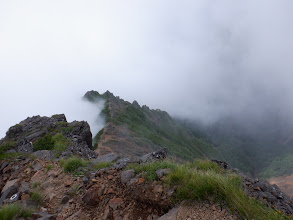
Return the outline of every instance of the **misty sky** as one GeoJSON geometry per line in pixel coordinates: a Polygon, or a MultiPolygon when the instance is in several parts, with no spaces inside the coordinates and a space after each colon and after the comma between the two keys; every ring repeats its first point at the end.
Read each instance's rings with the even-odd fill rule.
{"type": "Polygon", "coordinates": [[[248,0],[244,1],[232,0],[183,0],[179,1],[169,0],[94,0],[28,0],[24,1],[0,0],[0,104],[0,137],[4,136],[9,127],[32,115],[50,115],[58,113],[65,113],[68,120],[94,120],[97,107],[89,104],[81,104],[80,99],[87,90],[96,90],[103,93],[108,90],[128,101],[136,100],[153,108],[160,108],[172,114],[190,118],[199,118],[208,122],[230,114],[260,118],[267,112],[275,112],[289,118],[293,109],[293,27],[293,0],[248,0]]]}

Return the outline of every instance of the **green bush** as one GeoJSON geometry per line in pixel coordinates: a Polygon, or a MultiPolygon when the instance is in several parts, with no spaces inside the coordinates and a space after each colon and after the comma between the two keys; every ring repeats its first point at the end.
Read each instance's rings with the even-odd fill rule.
{"type": "Polygon", "coordinates": [[[34,144],[34,149],[35,151],[42,150],[52,150],[54,146],[55,142],[53,139],[54,138],[50,135],[47,135],[41,138],[35,143],[34,144]]]}
{"type": "Polygon", "coordinates": [[[83,167],[87,165],[87,162],[84,160],[80,158],[76,157],[73,157],[68,159],[63,162],[64,171],[67,172],[73,173],[74,172],[80,167],[83,167]]]}
{"type": "Polygon", "coordinates": [[[10,204],[3,206],[0,210],[0,220],[11,220],[15,219],[19,217],[27,218],[31,216],[32,212],[33,211],[23,208],[21,205],[17,204],[10,204]]]}

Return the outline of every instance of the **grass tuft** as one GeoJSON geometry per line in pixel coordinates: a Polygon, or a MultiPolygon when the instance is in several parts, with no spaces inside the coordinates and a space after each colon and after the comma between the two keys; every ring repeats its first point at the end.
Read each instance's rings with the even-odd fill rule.
{"type": "Polygon", "coordinates": [[[77,169],[81,167],[85,167],[87,165],[87,161],[84,160],[80,158],[76,157],[71,157],[73,158],[68,158],[70,159],[60,161],[60,166],[63,166],[64,167],[64,171],[69,173],[73,173],[78,170],[77,169]]]}
{"type": "Polygon", "coordinates": [[[156,162],[144,164],[140,164],[139,166],[136,164],[132,164],[127,167],[127,169],[134,169],[136,174],[143,172],[143,176],[147,179],[151,181],[156,180],[158,180],[158,175],[157,177],[156,171],[159,169],[173,168],[174,169],[176,165],[173,163],[165,160],[165,161],[156,162]]]}
{"type": "Polygon", "coordinates": [[[93,167],[94,167],[95,170],[97,170],[109,167],[113,165],[113,163],[111,162],[98,162],[100,163],[95,163],[93,167]]]}
{"type": "Polygon", "coordinates": [[[27,218],[31,216],[32,212],[33,211],[23,208],[21,205],[17,204],[10,204],[8,205],[4,205],[0,210],[0,220],[12,220],[20,217],[27,218]]]}
{"type": "Polygon", "coordinates": [[[36,191],[35,191],[31,193],[31,197],[32,201],[34,201],[38,206],[42,206],[44,203],[44,199],[41,193],[40,193],[36,191]]]}
{"type": "Polygon", "coordinates": [[[47,172],[51,170],[54,166],[51,164],[47,164],[46,168],[47,172]]]}

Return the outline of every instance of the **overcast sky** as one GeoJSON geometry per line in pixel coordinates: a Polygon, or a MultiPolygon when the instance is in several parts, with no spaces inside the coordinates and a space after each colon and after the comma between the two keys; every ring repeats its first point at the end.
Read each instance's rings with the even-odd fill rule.
{"type": "Polygon", "coordinates": [[[102,93],[108,90],[128,101],[136,100],[153,108],[160,108],[174,115],[211,121],[226,115],[243,113],[257,117],[268,111],[275,111],[288,116],[292,115],[293,95],[293,0],[198,0],[194,1],[154,0],[79,0],[18,0],[0,0],[0,104],[0,137],[4,136],[8,128],[29,116],[65,113],[69,121],[76,120],[91,120],[94,116],[89,116],[96,111],[94,106],[81,104],[80,99],[87,90],[96,90],[102,93]]]}

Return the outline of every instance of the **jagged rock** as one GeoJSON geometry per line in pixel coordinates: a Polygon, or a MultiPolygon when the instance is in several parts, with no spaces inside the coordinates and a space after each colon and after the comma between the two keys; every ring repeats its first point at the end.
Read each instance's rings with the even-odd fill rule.
{"type": "Polygon", "coordinates": [[[293,214],[293,207],[291,198],[285,194],[281,192],[279,188],[277,186],[269,184],[268,182],[259,181],[258,179],[253,179],[248,177],[244,175],[242,175],[243,181],[243,185],[245,190],[248,194],[249,195],[257,199],[262,202],[266,201],[268,204],[282,211],[287,214],[293,214]]]}
{"type": "Polygon", "coordinates": [[[10,186],[8,189],[7,189],[3,191],[2,192],[0,199],[0,206],[2,205],[4,201],[12,196],[17,193],[17,186],[15,185],[10,186]]]}
{"type": "Polygon", "coordinates": [[[170,173],[171,171],[171,169],[160,169],[156,171],[156,173],[159,179],[160,179],[164,176],[170,173]]]}
{"type": "Polygon", "coordinates": [[[121,173],[121,182],[125,184],[126,183],[130,181],[130,179],[132,179],[134,177],[135,173],[136,172],[132,169],[128,170],[126,170],[121,173]]]}
{"type": "Polygon", "coordinates": [[[149,162],[153,162],[157,160],[166,158],[167,154],[167,148],[163,148],[163,149],[157,151],[144,155],[141,157],[140,158],[140,162],[145,163],[149,162]]]}
{"type": "Polygon", "coordinates": [[[177,220],[178,210],[178,208],[176,207],[172,209],[169,211],[169,212],[157,219],[158,220],[177,220]]]}
{"type": "Polygon", "coordinates": [[[0,171],[1,171],[9,165],[9,163],[4,161],[1,166],[0,171]]]}
{"type": "Polygon", "coordinates": [[[111,207],[114,211],[115,210],[121,206],[123,202],[123,199],[119,198],[114,198],[110,200],[108,204],[110,208],[111,207]]]}
{"type": "Polygon", "coordinates": [[[52,160],[54,157],[54,153],[53,155],[52,151],[46,150],[40,150],[35,152],[34,151],[33,155],[40,159],[47,160],[52,160]]]}
{"type": "Polygon", "coordinates": [[[100,199],[99,198],[103,193],[105,186],[104,186],[100,188],[94,187],[93,187],[87,191],[83,197],[82,196],[82,201],[88,205],[94,206],[99,204],[100,199]]]}
{"type": "Polygon", "coordinates": [[[40,171],[38,170],[42,169],[43,166],[39,163],[38,163],[33,167],[34,169],[34,171],[40,171]]]}
{"type": "Polygon", "coordinates": [[[112,162],[116,160],[118,158],[117,155],[113,154],[115,153],[110,153],[108,154],[107,154],[93,160],[92,159],[92,163],[96,163],[107,162],[112,162]]]}
{"type": "Polygon", "coordinates": [[[140,106],[136,100],[134,100],[132,104],[134,107],[139,108],[140,108],[140,106]]]}
{"type": "MultiPolygon", "coordinates": [[[[34,147],[38,142],[42,138],[46,138],[50,139],[55,135],[61,133],[67,140],[68,146],[64,153],[63,151],[62,157],[67,157],[75,154],[88,159],[97,157],[97,154],[93,151],[92,140],[92,135],[88,123],[84,121],[76,121],[68,123],[64,114],[56,115],[50,117],[45,117],[37,116],[29,117],[18,124],[10,128],[7,133],[5,138],[0,140],[0,146],[4,146],[7,152],[32,153],[35,149],[34,147]]],[[[54,157],[53,156],[52,152],[48,151],[43,151],[34,153],[38,158],[50,160],[54,157]]]]}
{"type": "Polygon", "coordinates": [[[56,219],[56,215],[53,215],[46,212],[34,212],[36,213],[32,213],[31,217],[32,219],[41,220],[54,220],[56,219]]]}
{"type": "Polygon", "coordinates": [[[18,187],[17,181],[19,180],[17,179],[13,179],[15,180],[8,181],[4,187],[3,188],[1,193],[2,193],[11,187],[14,186],[18,187]]]}
{"type": "Polygon", "coordinates": [[[20,189],[19,187],[19,192],[25,193],[29,194],[30,188],[30,186],[28,182],[22,181],[21,184],[20,189]]]}
{"type": "Polygon", "coordinates": [[[62,198],[61,203],[62,204],[66,204],[70,199],[71,198],[67,195],[66,195],[62,198]]]}
{"type": "Polygon", "coordinates": [[[17,152],[22,153],[32,153],[33,151],[33,145],[31,143],[27,143],[22,145],[21,145],[17,147],[17,152]]]}
{"type": "Polygon", "coordinates": [[[128,164],[130,161],[130,159],[128,158],[122,158],[118,160],[113,166],[114,169],[121,170],[125,168],[128,164]]]}

